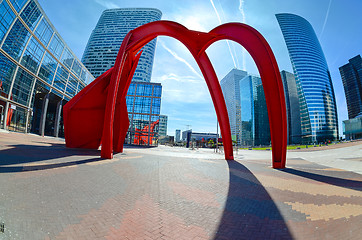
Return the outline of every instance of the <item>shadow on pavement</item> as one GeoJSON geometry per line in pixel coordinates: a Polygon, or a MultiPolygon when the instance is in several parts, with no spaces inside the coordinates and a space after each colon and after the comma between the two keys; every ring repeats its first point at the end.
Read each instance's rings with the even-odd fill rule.
{"type": "Polygon", "coordinates": [[[362,189],[362,181],[352,180],[340,178],[329,176],[313,173],[299,170],[295,169],[287,168],[285,169],[280,169],[280,171],[310,179],[329,184],[345,188],[361,191],[362,189]]]}
{"type": "Polygon", "coordinates": [[[275,203],[266,190],[254,175],[243,165],[235,161],[228,161],[230,178],[229,189],[226,203],[219,227],[215,235],[214,239],[291,239],[293,238],[286,224],[275,203]]]}
{"type": "Polygon", "coordinates": [[[18,145],[13,145],[12,148],[0,150],[0,173],[9,172],[33,171],[40,170],[49,169],[68,166],[101,160],[99,150],[85,149],[76,149],[66,148],[64,144],[51,144],[51,146],[18,145]],[[23,164],[34,163],[44,161],[49,161],[72,156],[91,156],[91,159],[86,159],[74,161],[62,162],[49,162],[49,164],[44,164],[44,162],[38,165],[26,166],[22,166],[23,164]],[[17,165],[15,166],[8,166],[10,165],[17,165]]]}

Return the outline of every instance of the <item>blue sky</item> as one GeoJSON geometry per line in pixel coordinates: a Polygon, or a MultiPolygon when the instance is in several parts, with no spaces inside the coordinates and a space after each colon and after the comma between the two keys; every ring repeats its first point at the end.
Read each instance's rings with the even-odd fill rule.
{"type": "MultiPolygon", "coordinates": [[[[266,39],[270,45],[276,57],[280,70],[285,70],[293,72],[285,43],[275,16],[276,13],[288,12],[302,16],[311,23],[321,43],[331,74],[336,95],[340,134],[342,130],[342,121],[348,119],[345,97],[342,83],[338,68],[347,63],[350,58],[362,53],[362,30],[361,26],[362,18],[362,0],[223,0],[135,0],[131,1],[121,0],[38,0],[51,21],[60,34],[76,55],[81,58],[89,37],[97,22],[103,10],[110,8],[137,7],[151,7],[160,9],[163,13],[162,19],[179,22],[190,29],[201,31],[209,31],[221,23],[232,22],[243,22],[257,29],[266,39]]],[[[159,37],[156,50],[153,72],[151,81],[162,83],[163,91],[161,113],[169,116],[168,129],[168,135],[174,135],[176,129],[185,130],[189,127],[198,132],[216,132],[216,114],[205,82],[195,61],[185,47],[176,40],[166,37],[159,37]]],[[[230,42],[230,48],[225,40],[212,45],[207,51],[220,81],[234,66],[243,69],[254,75],[258,75],[258,71],[251,57],[238,45],[230,42]]]]}

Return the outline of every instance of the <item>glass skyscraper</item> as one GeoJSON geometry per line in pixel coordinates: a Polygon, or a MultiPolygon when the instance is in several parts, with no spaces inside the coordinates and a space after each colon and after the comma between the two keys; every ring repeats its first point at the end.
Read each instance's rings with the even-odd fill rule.
{"type": "MultiPolygon", "coordinates": [[[[90,37],[83,55],[82,60],[84,64],[96,78],[113,66],[118,52],[124,38],[129,31],[147,23],[160,20],[162,13],[158,9],[148,8],[122,8],[118,9],[109,9],[104,11],[90,37]]],[[[137,81],[150,82],[152,70],[154,54],[156,43],[156,38],[143,48],[143,52],[140,58],[139,63],[132,80],[137,81]]]]}
{"type": "Polygon", "coordinates": [[[220,85],[222,89],[228,113],[229,120],[230,124],[231,134],[236,141],[239,146],[242,144],[241,113],[241,108],[240,104],[241,100],[240,95],[240,80],[247,76],[247,73],[248,72],[233,68],[220,82],[220,85]]]}
{"type": "Polygon", "coordinates": [[[362,115],[362,59],[359,54],[348,61],[350,62],[339,68],[343,84],[346,97],[348,112],[348,118],[350,119],[354,118],[359,115],[362,115]]]}
{"type": "Polygon", "coordinates": [[[53,26],[36,0],[2,0],[0,4],[0,112],[1,128],[14,131],[38,133],[42,135],[63,136],[62,111],[62,106],[94,79],[94,78],[72,52],[53,26]]]}
{"type": "MultiPolygon", "coordinates": [[[[129,115],[130,125],[127,137],[125,142],[130,144],[145,145],[153,145],[157,144],[157,140],[159,125],[160,103],[161,99],[162,85],[155,83],[150,83],[152,71],[156,40],[156,38],[142,48],[143,52],[140,58],[135,72],[126,98],[129,115]],[[149,135],[145,136],[146,132],[149,135]]],[[[97,77],[104,73],[114,65],[118,52],[124,38],[128,32],[144,24],[155,21],[160,20],[162,13],[158,9],[148,8],[120,8],[118,9],[109,9],[104,11],[90,37],[83,55],[82,61],[92,74],[97,77]]]]}
{"type": "Polygon", "coordinates": [[[314,142],[322,142],[328,140],[334,140],[338,138],[338,124],[335,98],[333,86],[327,64],[321,47],[313,28],[309,22],[303,18],[293,14],[283,13],[275,15],[278,21],[287,46],[293,69],[296,81],[300,82],[306,101],[311,128],[311,140],[314,142]]]}
{"type": "Polygon", "coordinates": [[[270,145],[270,132],[268,116],[264,92],[261,80],[259,77],[249,75],[244,71],[236,69],[232,69],[220,82],[228,112],[229,120],[230,122],[231,134],[234,135],[239,146],[245,146],[270,145]]]}
{"type": "Polygon", "coordinates": [[[281,73],[281,77],[283,82],[286,104],[287,111],[288,131],[288,144],[297,144],[306,143],[310,142],[311,129],[308,111],[305,98],[299,81],[297,81],[292,73],[283,70],[281,73]]]}

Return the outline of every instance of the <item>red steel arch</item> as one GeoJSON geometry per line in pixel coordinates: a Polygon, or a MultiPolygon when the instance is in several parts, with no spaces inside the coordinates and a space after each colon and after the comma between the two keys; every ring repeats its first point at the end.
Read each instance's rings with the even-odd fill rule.
{"type": "Polygon", "coordinates": [[[262,35],[253,28],[247,25],[239,23],[230,23],[219,26],[207,33],[192,31],[177,23],[169,21],[156,21],[139,27],[129,32],[123,41],[113,68],[104,73],[81,91],[64,106],[64,121],[66,146],[78,148],[98,148],[102,143],[101,154],[102,158],[113,158],[113,151],[122,153],[124,140],[129,126],[128,113],[125,98],[140,56],[142,47],[158,36],[167,36],[177,39],[187,47],[195,59],[201,70],[210,92],[220,126],[224,146],[225,160],[233,160],[233,153],[230,127],[227,110],[219,82],[213,67],[205,51],[214,42],[225,39],[234,41],[242,45],[254,59],[260,73],[264,89],[268,111],[270,126],[272,146],[273,168],[284,168],[286,159],[287,131],[286,108],[283,87],[277,63],[270,47],[262,35]]]}

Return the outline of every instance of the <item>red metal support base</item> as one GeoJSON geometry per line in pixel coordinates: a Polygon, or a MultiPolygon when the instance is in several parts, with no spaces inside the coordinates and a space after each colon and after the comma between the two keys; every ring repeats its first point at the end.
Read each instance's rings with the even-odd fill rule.
{"type": "Polygon", "coordinates": [[[205,51],[213,43],[220,40],[232,40],[243,46],[253,58],[259,70],[263,84],[269,117],[271,135],[273,168],[285,168],[286,157],[287,131],[286,108],[283,87],[277,63],[270,47],[262,35],[253,28],[247,25],[239,23],[230,23],[219,26],[207,33],[192,31],[177,23],[169,21],[156,21],[139,27],[129,32],[124,39],[118,54],[114,67],[109,70],[95,80],[81,91],[64,106],[64,122],[66,146],[78,148],[98,148],[102,143],[101,154],[102,158],[113,158],[113,151],[122,153],[124,140],[129,126],[128,114],[125,98],[140,56],[139,49],[158,36],[168,36],[177,39],[187,47],[195,59],[200,68],[209,89],[216,112],[219,123],[224,146],[225,160],[233,160],[233,151],[229,120],[223,94],[213,67],[205,51]]]}

